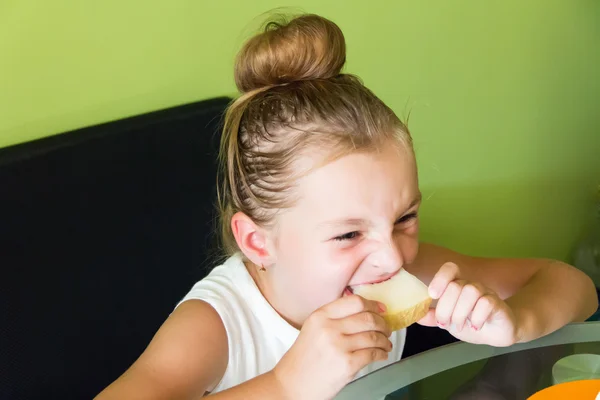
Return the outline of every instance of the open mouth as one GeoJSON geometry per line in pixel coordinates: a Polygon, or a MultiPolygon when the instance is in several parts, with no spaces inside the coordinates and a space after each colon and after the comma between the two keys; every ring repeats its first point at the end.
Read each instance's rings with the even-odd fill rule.
{"type": "Polygon", "coordinates": [[[354,288],[356,288],[360,286],[370,285],[374,285],[382,283],[387,281],[394,277],[399,271],[383,279],[377,280],[371,282],[367,282],[355,285],[349,286],[346,287],[343,293],[345,295],[350,295],[354,294],[354,288]]]}

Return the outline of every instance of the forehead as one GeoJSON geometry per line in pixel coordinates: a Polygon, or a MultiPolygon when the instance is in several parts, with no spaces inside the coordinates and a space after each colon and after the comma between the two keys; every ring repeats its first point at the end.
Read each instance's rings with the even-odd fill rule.
{"type": "Polygon", "coordinates": [[[377,152],[362,152],[352,153],[316,169],[299,180],[297,188],[299,197],[294,209],[308,220],[320,220],[351,217],[368,219],[375,214],[382,217],[405,210],[419,194],[416,164],[412,151],[402,146],[390,145],[377,152]]]}

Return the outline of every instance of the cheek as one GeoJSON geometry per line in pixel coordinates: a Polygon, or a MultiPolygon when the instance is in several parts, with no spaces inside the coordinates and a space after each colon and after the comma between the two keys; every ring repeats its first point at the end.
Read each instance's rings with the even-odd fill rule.
{"type": "Polygon", "coordinates": [[[345,249],[333,242],[317,238],[313,232],[303,229],[302,225],[297,221],[294,225],[289,224],[279,231],[276,248],[276,261],[279,271],[276,284],[289,295],[301,298],[310,303],[311,307],[315,308],[332,301],[339,297],[367,254],[363,246],[355,246],[345,249]]]}
{"type": "Polygon", "coordinates": [[[312,278],[319,281],[314,283],[315,285],[325,289],[325,285],[336,292],[344,288],[350,278],[354,273],[364,258],[363,251],[356,249],[344,249],[331,242],[320,242],[315,246],[311,246],[312,253],[310,269],[312,273],[312,278]]]}
{"type": "Polygon", "coordinates": [[[403,254],[405,264],[411,264],[415,260],[418,253],[419,245],[418,235],[419,229],[418,223],[415,223],[414,225],[404,231],[402,236],[400,246],[403,254]]]}
{"type": "Polygon", "coordinates": [[[302,283],[304,283],[322,271],[327,261],[323,254],[319,241],[300,230],[290,230],[279,236],[278,242],[276,259],[276,263],[286,270],[287,274],[302,283]]]}
{"type": "Polygon", "coordinates": [[[365,241],[356,245],[348,247],[337,246],[335,243],[329,243],[325,244],[328,256],[327,257],[330,261],[331,265],[335,266],[335,276],[331,278],[335,283],[336,289],[344,291],[343,290],[356,274],[372,251],[373,246],[365,241]]]}
{"type": "Polygon", "coordinates": [[[295,291],[303,293],[314,304],[315,308],[332,301],[339,297],[360,264],[362,259],[360,253],[353,249],[342,249],[334,243],[321,241],[314,239],[313,241],[307,240],[300,241],[285,248],[281,247],[282,262],[286,262],[288,284],[293,286],[295,291]]]}
{"type": "Polygon", "coordinates": [[[365,250],[358,246],[346,249],[341,248],[332,243],[328,243],[327,254],[331,264],[335,266],[336,278],[344,287],[361,264],[362,260],[365,258],[366,254],[365,250]]]}

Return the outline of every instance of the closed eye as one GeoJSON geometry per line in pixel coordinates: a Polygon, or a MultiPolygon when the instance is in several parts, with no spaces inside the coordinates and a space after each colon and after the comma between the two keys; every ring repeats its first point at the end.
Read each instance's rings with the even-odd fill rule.
{"type": "Polygon", "coordinates": [[[352,231],[354,232],[349,232],[339,236],[334,237],[333,239],[336,241],[346,241],[351,240],[356,238],[361,234],[357,231],[352,231]]]}
{"type": "Polygon", "coordinates": [[[402,224],[410,221],[417,218],[417,213],[415,212],[406,215],[400,218],[396,221],[396,224],[402,224]]]}

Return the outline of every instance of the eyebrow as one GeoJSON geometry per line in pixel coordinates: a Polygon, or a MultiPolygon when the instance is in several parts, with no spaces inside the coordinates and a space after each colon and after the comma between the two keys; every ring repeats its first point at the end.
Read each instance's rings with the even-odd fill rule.
{"type": "MultiPolygon", "coordinates": [[[[342,218],[334,220],[324,222],[318,225],[320,227],[337,227],[341,226],[348,227],[352,227],[367,226],[372,225],[370,221],[360,218],[342,218]]],[[[418,194],[410,204],[406,210],[408,210],[412,208],[421,202],[422,198],[421,191],[418,194]]]]}
{"type": "Polygon", "coordinates": [[[409,209],[413,207],[422,201],[422,194],[423,193],[419,192],[413,201],[412,201],[407,209],[409,209]]]}

